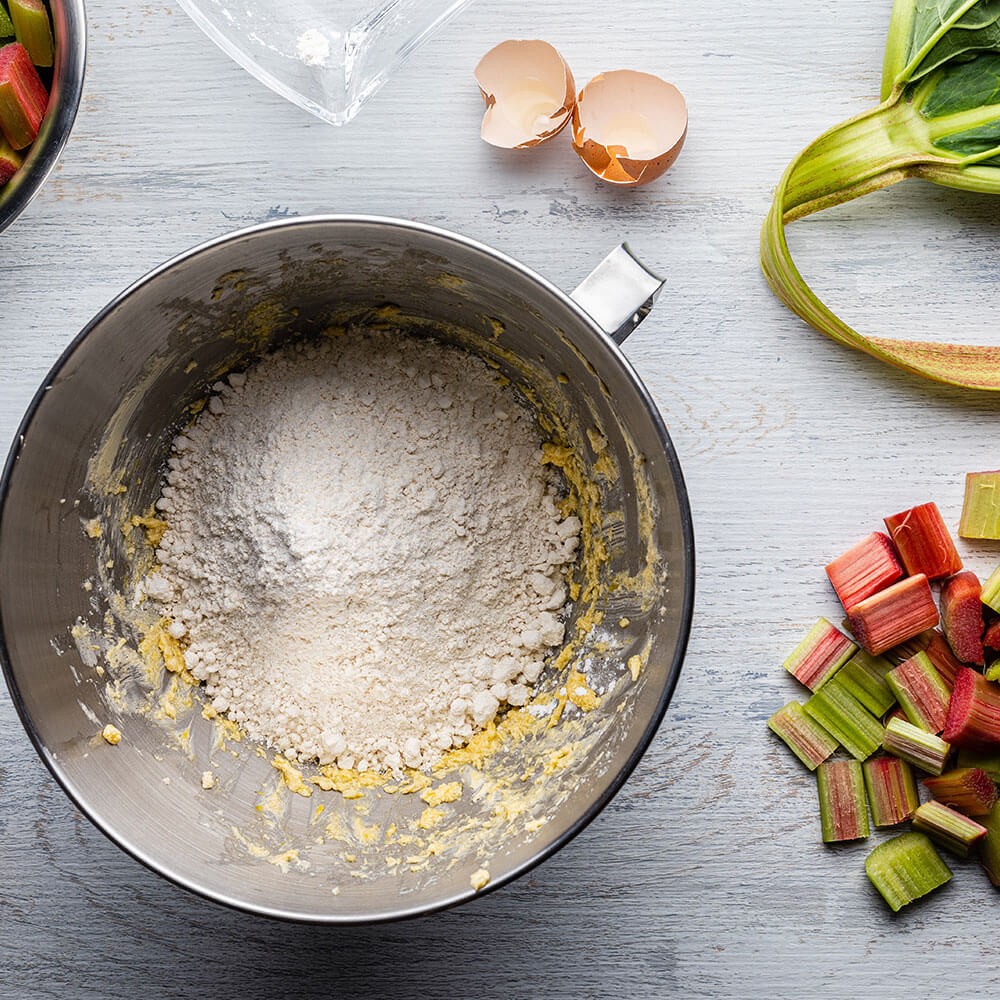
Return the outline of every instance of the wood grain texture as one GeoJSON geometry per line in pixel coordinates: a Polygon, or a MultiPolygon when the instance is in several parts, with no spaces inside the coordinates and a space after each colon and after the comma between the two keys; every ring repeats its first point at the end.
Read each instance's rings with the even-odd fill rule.
{"type": "MultiPolygon", "coordinates": [[[[222,909],[168,885],[118,850],[76,813],[37,759],[5,694],[0,695],[0,997],[480,996],[485,997],[958,997],[965,968],[974,965],[981,992],[1000,982],[993,936],[1000,900],[975,866],[960,866],[953,884],[925,905],[891,919],[865,880],[862,847],[821,848],[813,784],[763,725],[773,710],[798,692],[778,664],[818,614],[838,614],[820,566],[891,512],[933,497],[956,524],[964,470],[997,467],[997,401],[921,383],[819,337],[774,301],[757,270],[757,237],[771,189],[788,159],[820,130],[875,101],[889,0],[705,0],[621,0],[617,4],[480,0],[418,52],[348,127],[334,130],[279,99],[229,62],[173,4],[89,0],[90,50],[84,105],[57,171],[21,220],[0,238],[3,322],[0,326],[0,440],[10,440],[31,395],[62,348],[105,302],[146,270],[198,241],[266,219],[331,210],[414,217],[480,238],[570,289],[621,238],[670,281],[662,301],[626,348],[664,413],[687,474],[698,538],[698,598],[690,652],[667,722],[623,792],[578,839],[524,879],[456,911],[388,927],[342,930],[282,925],[222,909]],[[484,50],[505,37],[542,37],[559,45],[581,83],[600,70],[630,66],[672,78],[688,96],[692,121],[687,146],[667,178],[636,192],[602,188],[572,153],[566,136],[530,154],[506,155],[478,141],[479,101],[470,71],[484,50]]],[[[824,295],[864,332],[989,338],[995,326],[1000,204],[913,183],[792,228],[798,259],[824,295]]],[[[998,552],[965,548],[970,567],[988,571],[998,552]]]]}

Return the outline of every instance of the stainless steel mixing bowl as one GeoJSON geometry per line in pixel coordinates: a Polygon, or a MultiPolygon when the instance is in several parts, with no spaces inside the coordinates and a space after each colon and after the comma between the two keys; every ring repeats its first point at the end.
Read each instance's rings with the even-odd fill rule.
{"type": "MultiPolygon", "coordinates": [[[[283,221],[232,234],[181,255],[140,280],[102,311],[63,353],[30,406],[6,464],[0,497],[0,656],[13,700],[37,752],[74,802],[111,839],[158,873],[213,900],[258,913],[317,922],[375,921],[422,913],[470,898],[475,870],[487,868],[494,889],[550,855],[591,821],[627,779],[661,722],[681,667],[692,613],[694,562],[691,520],[679,463],[657,409],[611,337],[623,339],[648,310],[659,283],[620,248],[575,293],[582,305],[512,259],[462,237],[413,223],[369,217],[326,217],[283,221]],[[155,501],[171,439],[217,376],[287,338],[313,335],[351,314],[432,329],[480,353],[565,427],[598,490],[606,518],[595,527],[611,558],[601,569],[595,608],[605,621],[578,649],[603,704],[586,714],[568,705],[563,723],[509,744],[465,774],[468,789],[421,858],[407,859],[408,847],[386,847],[390,832],[412,827],[424,804],[417,796],[373,790],[356,800],[318,791],[311,799],[273,793],[278,773],[247,743],[217,744],[197,702],[175,722],[122,710],[95,661],[69,634],[76,623],[100,627],[111,607],[103,587],[83,587],[107,561],[111,586],[128,593],[133,567],[117,524],[155,501]],[[100,541],[88,537],[83,526],[97,514],[106,528],[100,541]],[[107,721],[125,734],[113,747],[98,736],[107,721]],[[626,663],[635,654],[646,662],[634,683],[626,663]],[[514,808],[496,788],[519,794],[529,808],[514,808]],[[202,789],[202,771],[216,774],[216,788],[202,789]],[[119,475],[127,491],[106,488],[119,475]]],[[[548,670],[540,686],[557,694],[566,677],[548,670]]]]}
{"type": "Polygon", "coordinates": [[[86,20],[83,0],[48,0],[52,19],[55,53],[49,104],[37,138],[28,151],[23,165],[10,182],[0,188],[0,232],[12,223],[36,195],[55,165],[73,126],[82,95],[86,57],[86,20]]]}

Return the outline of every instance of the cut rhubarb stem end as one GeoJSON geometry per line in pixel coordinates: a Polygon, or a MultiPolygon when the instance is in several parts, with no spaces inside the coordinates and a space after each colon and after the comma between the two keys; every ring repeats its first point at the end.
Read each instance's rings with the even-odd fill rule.
{"type": "Polygon", "coordinates": [[[1000,614],[1000,565],[991,574],[983,584],[981,591],[981,599],[983,603],[994,611],[1000,614]]]}
{"type": "Polygon", "coordinates": [[[912,575],[922,574],[932,580],[952,575],[962,569],[962,561],[936,504],[931,502],[922,504],[885,519],[886,528],[907,572],[912,575]]]}
{"type": "Polygon", "coordinates": [[[807,634],[783,662],[783,667],[810,690],[815,692],[823,686],[857,650],[857,646],[837,629],[825,618],[820,618],[807,634]]]}
{"type": "Polygon", "coordinates": [[[816,774],[821,818],[822,838],[825,844],[867,838],[870,833],[862,767],[858,760],[838,759],[819,764],[816,774]]]}
{"type": "Polygon", "coordinates": [[[865,870],[872,883],[893,911],[897,912],[904,906],[928,894],[948,882],[953,875],[926,835],[918,832],[908,832],[893,838],[877,846],[868,856],[865,862],[865,870]]]}
{"type": "Polygon", "coordinates": [[[849,754],[859,760],[865,759],[877,750],[883,738],[884,729],[879,720],[873,715],[834,678],[804,703],[803,710],[841,744],[849,754]]]}
{"type": "Polygon", "coordinates": [[[15,33],[12,21],[0,2],[0,40],[5,40],[14,37],[15,33]]]}
{"type": "Polygon", "coordinates": [[[957,675],[951,698],[943,734],[943,739],[963,747],[1000,747],[1000,688],[972,669],[965,668],[957,675]]]}
{"type": "Polygon", "coordinates": [[[966,474],[964,498],[958,533],[962,538],[1000,540],[1000,470],[966,474]]]}
{"type": "Polygon", "coordinates": [[[1000,619],[990,623],[985,629],[983,635],[983,646],[988,649],[995,651],[1000,650],[1000,619]]]}
{"type": "Polygon", "coordinates": [[[994,781],[986,771],[977,767],[959,767],[944,773],[938,777],[931,777],[924,779],[923,784],[934,799],[968,816],[983,816],[990,812],[997,800],[997,790],[994,781]]]}
{"type": "Polygon", "coordinates": [[[951,577],[943,585],[940,596],[941,618],[944,633],[956,658],[966,663],[980,665],[984,663],[983,637],[984,625],[981,596],[982,588],[978,577],[972,571],[962,571],[951,577]]]}
{"type": "Polygon", "coordinates": [[[769,729],[785,742],[799,760],[810,770],[814,770],[838,748],[838,742],[810,716],[806,714],[798,702],[792,701],[771,716],[768,722],[769,729]]]}
{"type": "Polygon", "coordinates": [[[54,47],[51,23],[48,11],[42,0],[8,0],[10,15],[17,39],[26,49],[34,65],[40,67],[51,67],[53,63],[54,47]]]}
{"type": "Polygon", "coordinates": [[[869,654],[878,655],[936,625],[940,617],[926,576],[921,574],[904,579],[854,606],[848,616],[851,630],[859,643],[869,654]]]}
{"type": "Polygon", "coordinates": [[[913,828],[928,835],[939,846],[960,857],[968,857],[974,847],[987,833],[986,827],[957,811],[939,802],[933,800],[920,805],[913,816],[913,828]]]}
{"type": "Polygon", "coordinates": [[[910,818],[919,805],[919,795],[912,769],[907,762],[892,756],[876,756],[864,762],[863,771],[873,823],[878,828],[895,826],[910,818]]]}
{"type": "Polygon", "coordinates": [[[980,860],[991,882],[995,886],[1000,887],[1000,801],[991,810],[989,814],[982,818],[982,822],[988,832],[980,843],[980,860]]]}
{"type": "Polygon", "coordinates": [[[899,580],[905,573],[888,535],[874,531],[826,566],[826,573],[844,608],[849,612],[854,605],[899,580]]]}
{"type": "Polygon", "coordinates": [[[885,658],[873,656],[859,649],[854,655],[837,673],[838,682],[874,715],[879,717],[885,714],[895,703],[896,699],[886,680],[887,674],[893,669],[893,665],[885,658]]]}
{"type": "Polygon", "coordinates": [[[894,718],[889,721],[884,730],[883,747],[887,752],[897,756],[925,772],[937,776],[943,772],[951,748],[950,744],[935,734],[929,733],[902,719],[894,718]]]}
{"type": "Polygon", "coordinates": [[[936,669],[926,653],[918,653],[889,672],[886,679],[910,723],[930,733],[940,733],[943,729],[947,715],[950,698],[949,688],[936,669]]]}
{"type": "Polygon", "coordinates": [[[13,149],[23,149],[32,143],[37,136],[48,102],[48,94],[25,48],[19,42],[0,47],[0,130],[13,149]]]}

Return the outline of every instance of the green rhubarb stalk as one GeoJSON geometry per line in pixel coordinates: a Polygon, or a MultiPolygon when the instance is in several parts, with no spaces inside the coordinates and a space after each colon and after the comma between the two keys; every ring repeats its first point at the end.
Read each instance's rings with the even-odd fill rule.
{"type": "Polygon", "coordinates": [[[913,815],[913,828],[928,835],[935,843],[959,857],[968,857],[976,843],[987,835],[986,827],[957,811],[939,802],[931,800],[921,805],[913,815]]]}
{"type": "Polygon", "coordinates": [[[883,738],[884,730],[880,721],[874,716],[834,678],[805,702],[804,711],[841,744],[849,754],[859,760],[867,758],[878,748],[883,738]]]}
{"type": "Polygon", "coordinates": [[[872,819],[876,827],[880,828],[898,825],[913,815],[919,804],[919,795],[911,766],[907,762],[892,756],[877,756],[864,762],[863,771],[872,819]]]}
{"type": "Polygon", "coordinates": [[[971,388],[1000,390],[1000,347],[976,347],[865,336],[853,329],[820,301],[794,265],[784,231],[787,223],[915,176],[941,185],[992,194],[1000,193],[1000,1],[988,0],[895,0],[883,63],[882,103],[822,134],[792,161],[779,183],[761,236],[761,267],[779,300],[820,332],[900,368],[937,381],[971,388]]]}
{"type": "Polygon", "coordinates": [[[890,671],[886,678],[888,685],[911,723],[929,732],[940,733],[945,724],[950,696],[950,690],[933,665],[927,654],[922,652],[917,654],[890,671]]]}
{"type": "Polygon", "coordinates": [[[893,668],[892,663],[882,657],[873,656],[862,650],[858,650],[851,659],[838,672],[837,679],[847,691],[851,694],[875,716],[882,716],[895,704],[896,698],[886,680],[886,676],[893,668]]]}
{"type": "Polygon", "coordinates": [[[965,491],[958,533],[962,538],[1000,540],[1000,470],[966,474],[965,491]]]}
{"type": "Polygon", "coordinates": [[[768,726],[779,738],[783,740],[803,764],[810,770],[814,770],[838,748],[838,742],[810,716],[806,714],[798,702],[792,701],[772,715],[768,721],[768,726]]]}
{"type": "Polygon", "coordinates": [[[987,831],[986,835],[980,843],[980,860],[991,882],[995,886],[1000,887],[1000,802],[996,802],[988,815],[982,818],[982,822],[987,831]]]}
{"type": "Polygon", "coordinates": [[[983,584],[981,591],[981,600],[983,604],[989,607],[994,611],[1000,613],[1000,565],[991,574],[983,584]]]}
{"type": "Polygon", "coordinates": [[[893,911],[897,912],[904,906],[946,884],[953,875],[926,835],[918,832],[908,832],[888,840],[874,848],[865,861],[865,870],[872,883],[893,911]]]}
{"type": "Polygon", "coordinates": [[[822,836],[824,844],[868,838],[870,833],[862,767],[859,761],[850,759],[839,759],[821,763],[817,770],[817,785],[820,809],[822,836]]]}
{"type": "Polygon", "coordinates": [[[11,18],[17,39],[27,50],[34,66],[49,67],[53,66],[54,46],[50,17],[45,3],[40,0],[8,0],[11,18]]]}
{"type": "Polygon", "coordinates": [[[900,718],[891,718],[884,729],[883,748],[888,752],[935,776],[943,772],[951,748],[950,744],[934,734],[925,731],[900,718]]]}

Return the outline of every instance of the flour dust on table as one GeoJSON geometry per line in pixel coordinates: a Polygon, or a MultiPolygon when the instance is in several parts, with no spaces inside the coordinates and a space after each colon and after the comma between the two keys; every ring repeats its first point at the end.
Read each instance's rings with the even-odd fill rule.
{"type": "Polygon", "coordinates": [[[541,439],[531,413],[482,361],[454,347],[394,331],[350,330],[347,336],[285,348],[220,382],[193,424],[175,438],[157,509],[169,525],[157,549],[158,564],[142,583],[146,596],[162,605],[174,638],[181,640],[188,669],[205,687],[212,704],[247,732],[290,757],[363,770],[427,766],[495,718],[504,705],[523,706],[542,670],[544,657],[564,639],[565,575],[580,545],[580,520],[559,513],[561,481],[541,460],[541,439]]]}

